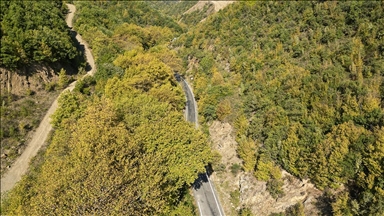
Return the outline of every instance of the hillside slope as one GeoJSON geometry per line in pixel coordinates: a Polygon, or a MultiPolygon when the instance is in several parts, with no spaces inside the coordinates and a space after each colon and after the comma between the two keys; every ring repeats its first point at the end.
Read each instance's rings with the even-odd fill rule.
{"type": "Polygon", "coordinates": [[[85,67],[85,62],[78,44],[64,20],[67,10],[62,1],[48,2],[48,3],[32,1],[1,1],[1,30],[0,77],[1,123],[0,128],[1,150],[1,177],[12,166],[15,161],[23,152],[45,114],[61,90],[66,87],[70,80],[75,79],[77,72],[85,67]]]}
{"type": "Polygon", "coordinates": [[[327,194],[331,203],[334,214],[377,214],[384,211],[384,197],[382,192],[384,159],[383,147],[384,119],[384,67],[384,28],[381,24],[384,20],[384,2],[236,2],[199,24],[191,31],[181,36],[173,42],[173,47],[178,47],[179,53],[191,67],[186,76],[193,77],[195,93],[198,99],[201,122],[210,122],[215,119],[230,122],[236,129],[237,152],[243,160],[243,169],[253,174],[259,180],[267,181],[268,191],[276,198],[284,196],[281,189],[282,181],[277,171],[280,167],[302,179],[309,177],[318,188],[327,191],[335,191],[327,194]]]}
{"type": "Polygon", "coordinates": [[[319,212],[324,215],[381,215],[384,210],[384,28],[384,2],[272,2],[235,2],[213,14],[214,4],[205,4],[201,10],[179,15],[192,4],[179,5],[173,16],[184,20],[184,25],[171,18],[169,9],[166,16],[145,2],[79,1],[76,5],[80,15],[76,19],[75,27],[89,43],[94,53],[98,70],[94,78],[89,77],[77,83],[72,93],[63,94],[59,102],[60,107],[52,117],[55,130],[51,144],[35,161],[30,171],[2,203],[2,214],[59,214],[196,215],[189,189],[197,174],[204,171],[207,164],[212,164],[215,179],[225,191],[221,191],[231,215],[273,214],[278,215],[299,215],[319,212]],[[182,73],[192,83],[199,110],[200,132],[183,120],[184,96],[174,77],[174,72],[182,73]],[[207,139],[210,132],[213,144],[207,139]],[[292,197],[288,190],[295,191],[292,197]]]}
{"type": "Polygon", "coordinates": [[[166,23],[169,19],[159,14],[154,18],[155,12],[142,2],[76,2],[78,15],[75,29],[83,32],[95,54],[97,69],[95,77],[87,76],[76,83],[72,92],[66,91],[58,100],[59,107],[51,117],[51,122],[54,132],[47,148],[34,159],[27,175],[2,199],[1,214],[12,215],[44,215],[48,214],[71,215],[75,214],[118,215],[194,215],[195,211],[189,190],[198,173],[205,172],[205,165],[211,161],[211,153],[206,135],[184,120],[183,111],[185,103],[183,93],[174,76],[174,71],[182,68],[181,61],[174,52],[167,48],[168,42],[180,29],[174,22],[166,23]],[[135,16],[142,13],[147,16],[135,16]]]}

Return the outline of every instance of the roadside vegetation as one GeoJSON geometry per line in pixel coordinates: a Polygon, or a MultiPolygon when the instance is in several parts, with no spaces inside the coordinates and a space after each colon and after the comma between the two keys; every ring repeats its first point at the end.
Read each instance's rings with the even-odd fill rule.
{"type": "Polygon", "coordinates": [[[17,157],[21,155],[27,144],[30,138],[30,133],[37,128],[41,120],[52,103],[53,100],[58,96],[58,92],[42,92],[37,95],[34,93],[28,96],[19,96],[13,95],[11,99],[7,96],[2,95],[1,100],[3,103],[0,108],[1,122],[0,130],[1,148],[1,177],[6,171],[8,166],[12,166],[12,164],[17,157]]]}

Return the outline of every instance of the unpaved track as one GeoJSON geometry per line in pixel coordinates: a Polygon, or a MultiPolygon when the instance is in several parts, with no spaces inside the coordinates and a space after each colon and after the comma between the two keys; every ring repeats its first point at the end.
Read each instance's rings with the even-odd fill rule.
{"type": "MultiPolygon", "coordinates": [[[[52,127],[50,124],[50,117],[55,111],[58,107],[58,97],[53,103],[47,112],[45,116],[37,129],[33,135],[32,139],[28,144],[25,150],[19,158],[15,162],[12,166],[7,172],[1,180],[1,194],[13,188],[14,186],[28,170],[29,164],[32,158],[36,155],[38,151],[45,142],[52,127]]],[[[91,68],[85,76],[94,74],[96,70],[94,59],[88,46],[83,40],[81,36],[77,33],[76,38],[83,47],[84,45],[86,58],[88,63],[91,68]]],[[[75,6],[71,4],[67,4],[70,11],[66,19],[67,25],[72,28],[72,21],[76,10],[75,6]]],[[[75,86],[76,81],[68,86],[64,91],[68,90],[72,91],[75,86]]]]}
{"type": "MultiPolygon", "coordinates": [[[[90,49],[89,48],[88,44],[82,39],[81,35],[77,34],[76,36],[77,42],[78,40],[80,44],[84,46],[86,58],[88,63],[91,68],[87,73],[87,75],[94,75],[96,68],[93,56],[90,49]]],[[[67,17],[66,21],[68,26],[72,28],[73,26],[72,20],[76,11],[76,7],[75,6],[71,4],[67,4],[68,7],[70,11],[67,17]]]]}

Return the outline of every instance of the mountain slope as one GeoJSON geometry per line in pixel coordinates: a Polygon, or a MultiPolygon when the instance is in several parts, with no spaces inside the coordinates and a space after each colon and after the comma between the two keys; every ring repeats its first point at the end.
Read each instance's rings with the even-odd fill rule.
{"type": "Polygon", "coordinates": [[[211,153],[206,135],[184,120],[183,112],[184,102],[184,95],[174,76],[174,71],[182,69],[181,60],[167,46],[169,41],[180,28],[173,22],[163,24],[167,19],[160,15],[156,18],[148,19],[153,11],[143,3],[116,2],[78,2],[78,16],[75,30],[84,31],[95,54],[97,69],[95,78],[88,76],[76,83],[72,92],[65,92],[58,101],[59,107],[52,116],[52,125],[55,130],[50,145],[34,161],[29,173],[2,200],[2,214],[31,214],[35,215],[56,214],[71,215],[75,214],[160,215],[194,215],[195,210],[188,190],[199,173],[204,172],[205,166],[211,159],[211,153]],[[145,16],[134,16],[143,12],[145,16]],[[128,6],[133,10],[125,10],[128,6]]]}
{"type": "Polygon", "coordinates": [[[42,63],[67,62],[74,59],[78,54],[73,40],[71,39],[69,30],[66,25],[64,20],[65,12],[60,1],[47,3],[26,1],[6,1],[1,3],[3,9],[1,13],[2,18],[1,33],[1,56],[2,60],[0,66],[8,68],[16,68],[33,63],[42,63]]]}
{"type": "Polygon", "coordinates": [[[202,122],[209,122],[215,119],[231,122],[237,129],[238,153],[244,161],[243,168],[260,180],[269,181],[270,193],[277,197],[282,195],[279,187],[281,180],[273,171],[280,166],[300,178],[308,177],[321,189],[347,187],[343,192],[330,198],[334,202],[332,206],[335,213],[345,214],[358,212],[375,214],[383,211],[383,168],[382,135],[384,128],[384,86],[383,82],[384,48],[383,10],[384,2],[236,2],[199,24],[191,31],[179,37],[173,44],[192,66],[187,75],[193,77],[202,122]]]}

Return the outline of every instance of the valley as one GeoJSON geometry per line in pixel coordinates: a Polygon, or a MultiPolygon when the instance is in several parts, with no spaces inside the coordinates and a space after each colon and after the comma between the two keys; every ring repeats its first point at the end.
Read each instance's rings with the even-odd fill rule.
{"type": "Polygon", "coordinates": [[[46,5],[26,1],[14,2],[2,3],[7,10],[2,11],[2,47],[1,51],[2,123],[2,195],[1,214],[12,215],[76,214],[155,215],[381,215],[384,210],[384,29],[384,2],[340,2],[182,1],[130,2],[99,1],[95,2],[77,1],[68,5],[61,1],[46,5]],[[218,207],[199,208],[207,203],[196,191],[197,177],[215,192],[210,195],[218,207]],[[39,16],[24,18],[20,14],[26,7],[38,15],[47,10],[57,26],[49,30],[39,16]],[[49,105],[74,79],[69,91],[64,91],[48,111],[49,105]],[[9,179],[7,173],[19,173],[9,179]],[[33,109],[39,110],[33,120],[33,109]]]}

